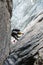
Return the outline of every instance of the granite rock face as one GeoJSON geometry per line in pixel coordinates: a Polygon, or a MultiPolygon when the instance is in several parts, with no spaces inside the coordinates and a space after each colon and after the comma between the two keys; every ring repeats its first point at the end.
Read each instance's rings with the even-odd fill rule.
{"type": "MultiPolygon", "coordinates": [[[[30,23],[24,31],[25,34],[22,36],[18,42],[14,45],[14,49],[17,49],[23,47],[25,44],[25,46],[29,44],[33,44],[32,45],[36,44],[36,46],[39,42],[39,44],[37,48],[38,50],[38,47],[42,46],[43,48],[43,10],[34,20],[30,22],[30,23]],[[33,24],[32,25],[32,23],[33,23],[33,24]],[[26,32],[27,33],[25,33],[25,32],[26,32]]],[[[36,50],[36,49],[35,48],[35,50],[36,50]]]]}
{"type": "MultiPolygon", "coordinates": [[[[9,55],[9,57],[6,58],[5,62],[4,62],[4,65],[9,65],[10,64],[10,65],[33,65],[33,63],[34,61],[33,60],[34,60],[34,58],[36,58],[37,56],[36,56],[38,53],[37,53],[40,50],[41,47],[43,47],[43,11],[40,14],[38,14],[38,16],[35,17],[35,19],[33,19],[33,21],[31,21],[32,23],[29,24],[29,27],[28,27],[24,30],[25,33],[25,30],[27,31],[25,35],[21,37],[21,39],[15,44],[14,47],[11,48],[11,50],[12,51],[11,54],[9,55]],[[15,50],[13,51],[13,50],[15,50]],[[33,58],[33,57],[35,57],[33,58]],[[28,30],[28,31],[27,30],[28,30]]],[[[5,50],[6,51],[6,54],[4,54],[2,53],[0,57],[4,57],[5,55],[8,55],[8,53],[9,51],[7,52],[9,44],[6,44],[6,46],[4,47],[4,45],[3,46],[2,48],[4,47],[4,48],[7,48],[7,49],[5,50]],[[2,55],[3,54],[3,56],[2,55]],[[7,46],[8,45],[8,46],[7,46]]],[[[7,28],[5,27],[4,29],[6,28],[7,33],[9,32],[7,30],[8,30],[8,27],[7,28]]],[[[7,41],[6,42],[7,43],[7,41],[9,40],[9,37],[6,37],[7,38],[7,41]]],[[[9,36],[10,34],[9,35],[6,35],[6,36],[9,36]]],[[[4,44],[6,43],[4,42],[4,44]]],[[[3,37],[1,36],[4,39],[3,37]]],[[[42,54],[41,55],[43,56],[42,54]]],[[[7,8],[8,9],[8,7],[7,8]]],[[[9,10],[8,11],[9,11],[9,10]]],[[[9,17],[8,17],[9,18],[9,17]]],[[[6,22],[7,23],[7,22],[6,22]]],[[[5,36],[4,36],[5,37],[5,36]]],[[[3,58],[2,59],[3,59],[3,58]]]]}
{"type": "Polygon", "coordinates": [[[10,54],[5,60],[3,65],[40,65],[39,61],[40,62],[40,59],[38,58],[38,55],[39,55],[39,57],[41,57],[41,59],[42,61],[41,62],[42,63],[41,65],[43,65],[43,11],[35,18],[35,20],[33,20],[33,22],[32,22],[33,24],[30,23],[29,25],[31,26],[30,26],[26,28],[26,31],[28,29],[28,30],[24,36],[21,37],[20,40],[15,44],[14,47],[11,48],[11,50],[12,52],[10,54]],[[36,63],[34,64],[34,62],[36,62],[37,61],[37,64],[36,63]],[[33,24],[35,24],[33,25],[33,24]],[[30,24],[31,24],[31,25],[30,24]],[[35,61],[36,60],[36,61],[35,61]],[[38,60],[38,61],[37,60],[38,60]]]}
{"type": "MultiPolygon", "coordinates": [[[[10,8],[10,6],[8,7],[8,4],[7,1],[9,2],[8,0],[0,0],[0,65],[2,65],[3,61],[9,55],[9,44],[10,44],[10,28],[11,26],[10,26],[10,16],[11,16],[11,14],[8,8],[10,8]]],[[[10,5],[10,4],[9,5],[10,5]]]]}

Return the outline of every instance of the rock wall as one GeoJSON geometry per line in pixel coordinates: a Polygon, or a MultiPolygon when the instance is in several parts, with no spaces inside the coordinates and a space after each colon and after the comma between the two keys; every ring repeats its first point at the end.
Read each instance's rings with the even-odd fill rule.
{"type": "MultiPolygon", "coordinates": [[[[34,24],[29,23],[31,24],[27,27],[29,28],[27,28],[26,29],[27,33],[23,36],[22,35],[21,39],[12,47],[11,52],[12,50],[11,55],[13,55],[15,58],[15,54],[16,54],[18,58],[15,62],[14,64],[17,65],[18,64],[19,65],[33,65],[34,62],[37,58],[39,60],[38,54],[39,56],[40,54],[40,56],[43,60],[43,10],[35,19],[35,21],[34,19],[32,23],[34,24]],[[31,58],[35,58],[35,59],[34,61],[34,59],[31,58]],[[12,51],[13,48],[14,51],[12,51]],[[27,30],[28,29],[28,32],[27,30]],[[41,50],[41,51],[40,52],[40,50],[41,50]],[[21,63],[22,63],[23,64],[21,64],[21,63]]],[[[43,65],[43,61],[41,61],[42,65],[43,65]]],[[[12,57],[10,56],[11,61],[12,59],[12,57]]],[[[38,63],[38,61],[36,65],[38,64],[39,65],[38,63]]],[[[9,58],[8,57],[8,59],[9,59],[9,58]]],[[[15,60],[15,59],[14,58],[14,60],[15,60]]],[[[10,61],[9,60],[9,62],[10,62],[10,61]]],[[[12,60],[12,62],[13,62],[13,61],[12,60]]],[[[8,65],[9,65],[9,64],[8,63],[8,65]]],[[[12,65],[13,65],[13,64],[12,63],[12,65]]],[[[34,63],[34,65],[35,65],[35,64],[34,63]]]]}
{"type": "Polygon", "coordinates": [[[10,38],[10,26],[11,28],[10,23],[11,11],[10,12],[11,8],[11,4],[12,6],[11,1],[12,0],[0,0],[0,65],[2,65],[3,61],[9,54],[9,50],[10,38]]]}
{"type": "MultiPolygon", "coordinates": [[[[14,48],[13,46],[11,50],[13,50],[10,54],[5,60],[3,64],[4,65],[43,65],[43,12],[41,12],[39,16],[37,16],[35,20],[32,22],[36,22],[32,24],[32,26],[28,27],[28,32],[22,37],[21,38],[14,46],[14,48]],[[33,25],[33,24],[34,24],[35,25],[33,25]]],[[[27,29],[27,28],[26,27],[26,29],[27,29]]]]}
{"type": "Polygon", "coordinates": [[[31,21],[27,27],[24,32],[25,36],[24,34],[20,39],[14,46],[14,47],[11,48],[14,49],[12,48],[17,49],[23,47],[24,45],[33,44],[31,45],[36,44],[40,43],[39,44],[38,47],[34,50],[36,50],[40,47],[42,46],[43,48],[43,11],[32,21],[31,21]],[[26,33],[25,34],[25,32],[26,32],[26,33]]]}

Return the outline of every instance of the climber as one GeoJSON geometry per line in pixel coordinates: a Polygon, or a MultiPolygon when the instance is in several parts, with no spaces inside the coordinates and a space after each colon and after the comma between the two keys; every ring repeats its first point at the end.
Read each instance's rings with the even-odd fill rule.
{"type": "Polygon", "coordinates": [[[13,36],[17,41],[18,39],[21,35],[22,33],[23,35],[22,31],[21,33],[19,29],[13,29],[11,34],[12,38],[13,36]]]}

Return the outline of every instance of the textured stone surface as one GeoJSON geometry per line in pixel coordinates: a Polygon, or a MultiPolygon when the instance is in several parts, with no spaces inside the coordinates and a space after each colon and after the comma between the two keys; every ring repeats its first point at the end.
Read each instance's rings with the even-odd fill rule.
{"type": "Polygon", "coordinates": [[[14,46],[15,49],[21,48],[20,47],[25,46],[25,45],[32,44],[33,46],[35,44],[37,45],[37,44],[40,44],[38,45],[39,46],[34,49],[36,51],[38,47],[42,46],[43,47],[43,11],[42,14],[39,15],[38,17],[36,17],[36,19],[32,21],[32,23],[29,24],[29,26],[26,28],[26,30],[24,30],[24,34],[26,32],[26,34],[23,37],[21,37],[21,39],[14,46]],[[32,24],[32,23],[34,23],[32,24]],[[28,30],[28,31],[27,30],[28,30]],[[27,32],[26,31],[27,31],[27,32]]]}
{"type": "MultiPolygon", "coordinates": [[[[10,38],[10,15],[9,11],[7,7],[8,4],[7,3],[8,0],[0,0],[0,65],[2,65],[3,60],[9,55],[9,50],[10,38]]],[[[10,8],[10,7],[9,6],[9,8],[10,8]]]]}
{"type": "MultiPolygon", "coordinates": [[[[27,33],[26,31],[26,33],[14,46],[11,50],[13,50],[14,48],[14,51],[8,56],[10,57],[7,57],[6,61],[5,59],[5,64],[3,65],[10,65],[8,64],[13,65],[33,65],[31,63],[35,62],[32,60],[34,60],[33,57],[34,57],[39,53],[37,53],[40,48],[43,47],[43,12],[42,12],[36,17],[35,18],[32,22],[32,23],[29,24],[29,27],[26,28],[27,33]],[[27,31],[27,30],[28,30],[29,31],[27,31]]],[[[25,30],[24,31],[25,33],[25,30]]]]}
{"type": "MultiPolygon", "coordinates": [[[[15,44],[14,47],[11,48],[11,50],[13,50],[10,55],[6,58],[6,60],[5,60],[3,65],[33,65],[35,60],[37,61],[38,60],[40,59],[38,58],[38,52],[41,58],[42,57],[43,60],[43,12],[40,13],[40,15],[37,16],[33,22],[33,24],[30,23],[31,25],[27,28],[26,29],[28,29],[28,31],[26,33],[23,37],[21,37],[21,39],[15,44]],[[38,59],[37,58],[38,58],[38,59]],[[36,59],[37,59],[37,60],[36,59]]],[[[43,63],[43,61],[42,62],[43,63]]],[[[43,64],[42,65],[43,65],[43,64]]]]}

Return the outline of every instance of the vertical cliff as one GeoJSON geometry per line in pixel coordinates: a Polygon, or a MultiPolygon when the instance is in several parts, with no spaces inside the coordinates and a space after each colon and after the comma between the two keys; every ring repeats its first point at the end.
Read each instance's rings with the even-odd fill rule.
{"type": "Polygon", "coordinates": [[[9,54],[9,50],[10,38],[10,29],[11,25],[10,27],[10,21],[12,8],[12,0],[0,0],[0,65],[2,65],[3,61],[9,54]]]}

